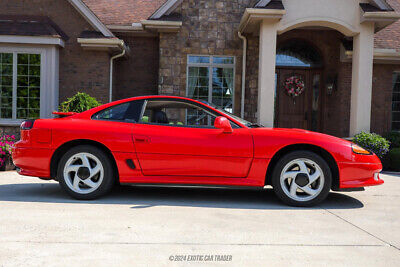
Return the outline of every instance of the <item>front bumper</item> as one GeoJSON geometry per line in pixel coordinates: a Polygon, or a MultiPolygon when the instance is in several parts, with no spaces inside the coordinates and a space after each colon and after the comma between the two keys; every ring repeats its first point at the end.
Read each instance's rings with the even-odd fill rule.
{"type": "Polygon", "coordinates": [[[376,159],[368,156],[372,158],[371,163],[362,162],[340,163],[339,162],[340,182],[339,188],[354,188],[372,186],[380,185],[385,182],[379,177],[379,173],[380,173],[382,169],[382,165],[379,159],[375,155],[376,159]]]}

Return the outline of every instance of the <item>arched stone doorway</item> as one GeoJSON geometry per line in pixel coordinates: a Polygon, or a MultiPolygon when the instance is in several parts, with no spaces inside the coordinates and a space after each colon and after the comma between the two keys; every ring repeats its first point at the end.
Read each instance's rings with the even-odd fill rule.
{"type": "Polygon", "coordinates": [[[323,80],[323,75],[324,63],[323,58],[319,50],[305,40],[297,39],[291,39],[277,45],[276,60],[276,82],[275,117],[274,121],[275,127],[288,128],[300,128],[315,131],[321,131],[322,127],[322,119],[323,117],[321,113],[323,105],[321,95],[323,80]],[[291,89],[296,90],[300,87],[300,94],[296,95],[291,89]]]}

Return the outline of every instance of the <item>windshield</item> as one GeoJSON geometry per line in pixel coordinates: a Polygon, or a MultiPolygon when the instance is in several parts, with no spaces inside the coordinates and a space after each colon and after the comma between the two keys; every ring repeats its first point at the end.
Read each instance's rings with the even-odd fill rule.
{"type": "Polygon", "coordinates": [[[244,125],[248,127],[254,128],[263,127],[262,125],[255,123],[250,122],[231,113],[213,104],[206,101],[200,101],[214,108],[228,116],[236,120],[244,125]]]}

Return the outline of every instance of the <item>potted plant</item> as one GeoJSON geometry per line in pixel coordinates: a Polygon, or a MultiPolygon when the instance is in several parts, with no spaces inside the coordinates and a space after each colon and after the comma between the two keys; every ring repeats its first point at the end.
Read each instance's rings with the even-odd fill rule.
{"type": "Polygon", "coordinates": [[[12,149],[15,142],[15,135],[2,135],[0,138],[0,171],[6,171],[15,169],[15,166],[14,166],[12,161],[11,154],[12,149]]]}
{"type": "Polygon", "coordinates": [[[62,117],[66,115],[60,114],[57,113],[78,113],[97,107],[101,105],[101,103],[94,98],[87,94],[86,93],[78,92],[78,93],[68,99],[60,104],[59,108],[59,112],[55,112],[54,114],[56,114],[62,117]]]}

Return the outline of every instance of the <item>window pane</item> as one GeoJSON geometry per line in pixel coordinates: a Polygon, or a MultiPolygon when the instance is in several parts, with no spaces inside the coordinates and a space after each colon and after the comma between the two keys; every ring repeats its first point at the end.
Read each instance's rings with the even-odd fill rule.
{"type": "Polygon", "coordinates": [[[214,57],[213,59],[213,63],[216,64],[234,64],[234,58],[232,57],[214,57]]]}
{"type": "Polygon", "coordinates": [[[393,92],[392,102],[393,101],[400,101],[400,92],[393,92]]]}
{"type": "Polygon", "coordinates": [[[0,56],[1,58],[0,62],[3,64],[11,64],[12,66],[13,60],[13,54],[11,53],[1,53],[0,56]]]}
{"type": "Polygon", "coordinates": [[[17,119],[36,118],[40,118],[40,62],[41,54],[28,54],[22,53],[17,55],[17,96],[17,119]]]}
{"type": "Polygon", "coordinates": [[[392,122],[392,130],[400,130],[400,122],[392,122]]]}
{"type": "Polygon", "coordinates": [[[13,66],[13,53],[0,53],[0,118],[4,118],[11,119],[12,117],[12,88],[13,66]]]}
{"type": "Polygon", "coordinates": [[[188,88],[188,97],[196,99],[199,99],[205,97],[208,99],[209,83],[209,78],[208,74],[209,70],[207,67],[189,67],[188,88]]]}
{"type": "Polygon", "coordinates": [[[120,121],[124,121],[128,109],[130,105],[130,102],[122,104],[115,106],[114,106],[98,113],[94,115],[93,119],[100,120],[107,120],[120,121]]]}
{"type": "Polygon", "coordinates": [[[298,40],[292,40],[284,43],[278,46],[276,54],[276,66],[285,66],[308,67],[322,67],[323,63],[322,58],[319,52],[314,47],[310,46],[307,42],[298,40]]]}
{"type": "Polygon", "coordinates": [[[189,56],[189,63],[210,63],[210,57],[206,56],[189,56]]]}
{"type": "Polygon", "coordinates": [[[212,103],[228,111],[232,110],[233,95],[234,77],[234,72],[233,68],[213,68],[213,74],[212,83],[213,87],[212,92],[212,103]]]}

